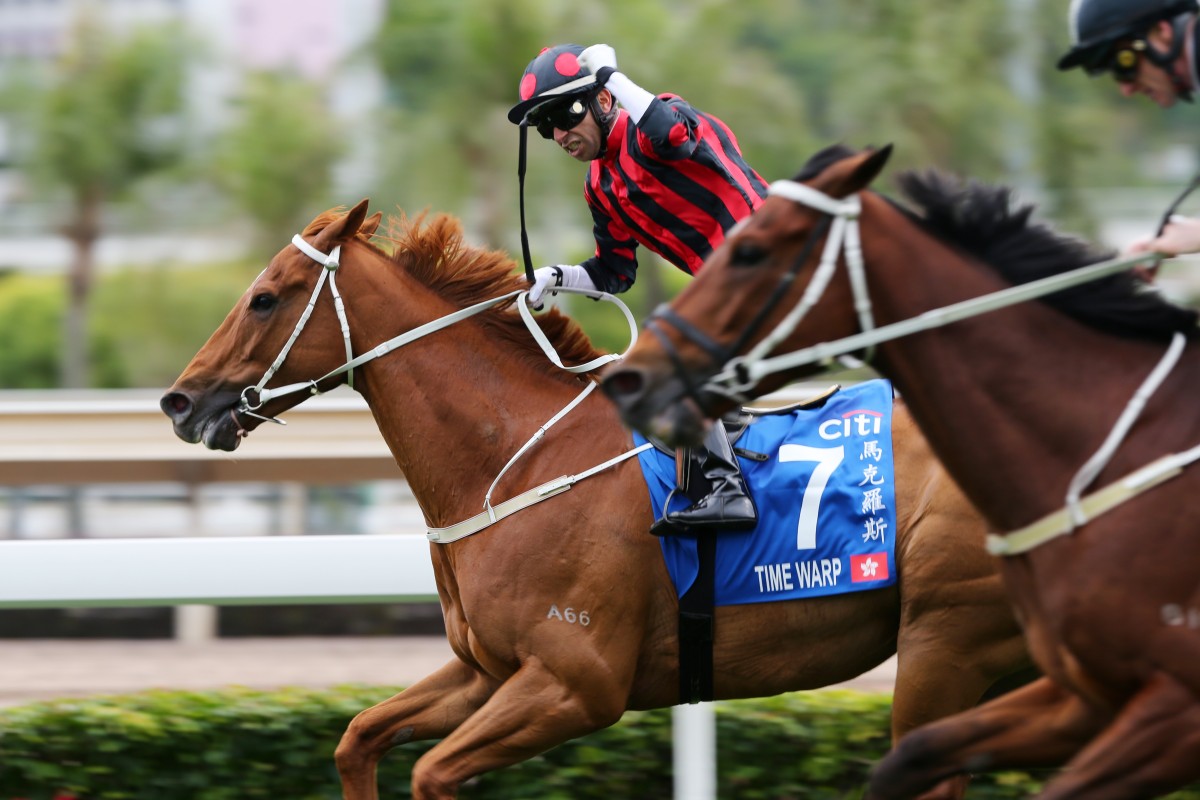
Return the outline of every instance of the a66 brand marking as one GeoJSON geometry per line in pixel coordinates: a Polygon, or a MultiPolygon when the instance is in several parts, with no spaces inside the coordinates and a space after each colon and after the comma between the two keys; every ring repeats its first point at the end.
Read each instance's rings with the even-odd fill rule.
{"type": "Polygon", "coordinates": [[[556,604],[552,604],[547,615],[547,619],[557,619],[572,624],[579,624],[585,627],[590,624],[590,612],[583,610],[577,611],[571,607],[567,607],[560,611],[556,604]]]}

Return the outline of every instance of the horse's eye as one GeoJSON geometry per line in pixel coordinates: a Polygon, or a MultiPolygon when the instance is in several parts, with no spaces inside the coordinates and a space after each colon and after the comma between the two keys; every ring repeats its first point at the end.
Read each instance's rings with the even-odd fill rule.
{"type": "Polygon", "coordinates": [[[757,244],[749,242],[740,242],[734,246],[730,261],[731,266],[753,266],[762,262],[767,256],[767,250],[761,246],[757,244]]]}
{"type": "Polygon", "coordinates": [[[276,304],[276,299],[273,294],[265,293],[260,293],[251,299],[250,307],[253,311],[260,312],[267,312],[274,308],[276,304]]]}

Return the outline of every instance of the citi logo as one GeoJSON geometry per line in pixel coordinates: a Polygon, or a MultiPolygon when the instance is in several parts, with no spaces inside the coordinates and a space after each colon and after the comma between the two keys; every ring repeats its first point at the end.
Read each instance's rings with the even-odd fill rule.
{"type": "Polygon", "coordinates": [[[840,418],[830,419],[822,422],[818,427],[818,433],[823,440],[834,441],[844,438],[879,435],[882,429],[883,413],[869,410],[853,410],[842,414],[840,418]]]}

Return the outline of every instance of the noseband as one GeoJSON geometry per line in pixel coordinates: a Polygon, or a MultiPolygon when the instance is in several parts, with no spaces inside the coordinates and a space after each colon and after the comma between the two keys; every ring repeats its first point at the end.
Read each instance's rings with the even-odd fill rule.
{"type": "MultiPolygon", "coordinates": [[[[800,182],[781,180],[770,184],[769,194],[785,198],[819,211],[824,215],[807,237],[799,253],[754,317],[732,344],[723,346],[676,313],[666,304],[659,306],[644,325],[659,341],[690,398],[705,410],[707,396],[718,395],[742,402],[757,380],[750,376],[747,365],[764,359],[791,334],[824,293],[832,278],[843,249],[861,329],[866,332],[875,328],[867,291],[858,220],[861,212],[861,201],[857,194],[838,200],[800,182]],[[797,276],[827,232],[828,236],[820,263],[802,298],[783,320],[745,356],[736,355],[760,330],[779,304],[786,298],[797,276]],[[706,352],[717,367],[724,367],[724,374],[737,376],[733,382],[709,382],[700,388],[693,384],[677,349],[663,330],[663,323],[669,323],[684,339],[706,352]]],[[[872,348],[867,351],[867,360],[871,358],[872,348]]]]}

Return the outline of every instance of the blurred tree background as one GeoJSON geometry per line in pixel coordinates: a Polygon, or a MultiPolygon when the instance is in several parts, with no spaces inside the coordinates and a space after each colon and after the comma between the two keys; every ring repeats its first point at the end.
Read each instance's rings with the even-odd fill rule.
{"type": "MultiPolygon", "coordinates": [[[[1108,208],[1095,197],[1171,197],[1191,176],[1195,139],[1187,109],[1164,113],[1148,102],[1122,99],[1109,82],[1055,71],[1054,62],[1067,45],[1066,1],[992,0],[949,6],[938,0],[860,0],[851,14],[842,4],[756,0],[619,0],[577,7],[541,0],[440,0],[432,5],[383,0],[380,22],[368,44],[337,66],[365,70],[380,81],[382,102],[351,119],[339,114],[339,84],[286,70],[245,70],[217,122],[193,119],[186,96],[211,59],[203,44],[178,27],[120,30],[81,18],[73,45],[55,60],[4,70],[0,117],[7,120],[14,169],[40,214],[34,226],[73,241],[75,253],[60,275],[34,276],[15,262],[0,273],[0,388],[167,386],[269,257],[315,213],[369,196],[385,212],[447,211],[463,219],[470,240],[520,256],[517,199],[517,129],[506,120],[523,66],[544,46],[564,42],[612,44],[625,73],[651,92],[674,92],[730,124],[751,164],[768,180],[790,176],[819,148],[838,141],[853,146],[896,144],[890,170],[935,167],[1014,187],[1056,226],[1099,237],[1108,208]],[[243,258],[195,267],[170,261],[107,271],[97,281],[91,252],[105,232],[146,233],[199,234],[241,242],[243,258]]],[[[530,139],[527,199],[534,264],[577,262],[591,253],[590,219],[582,195],[584,168],[535,136],[530,139]]],[[[687,279],[643,252],[641,275],[627,298],[639,319],[687,279]]],[[[594,303],[571,307],[596,341],[613,350],[625,347],[624,321],[594,303]]]]}
{"type": "Polygon", "coordinates": [[[77,22],[68,48],[48,72],[29,75],[27,83],[15,83],[11,96],[17,110],[16,127],[19,142],[25,146],[21,163],[35,192],[60,202],[65,212],[59,227],[72,246],[65,305],[61,312],[59,373],[63,387],[83,387],[102,376],[89,375],[90,302],[94,277],[95,247],[103,232],[105,206],[126,196],[144,177],[167,169],[184,157],[178,121],[184,109],[183,86],[186,47],[178,29],[140,30],[121,40],[111,37],[96,18],[82,15],[77,22]]]}

